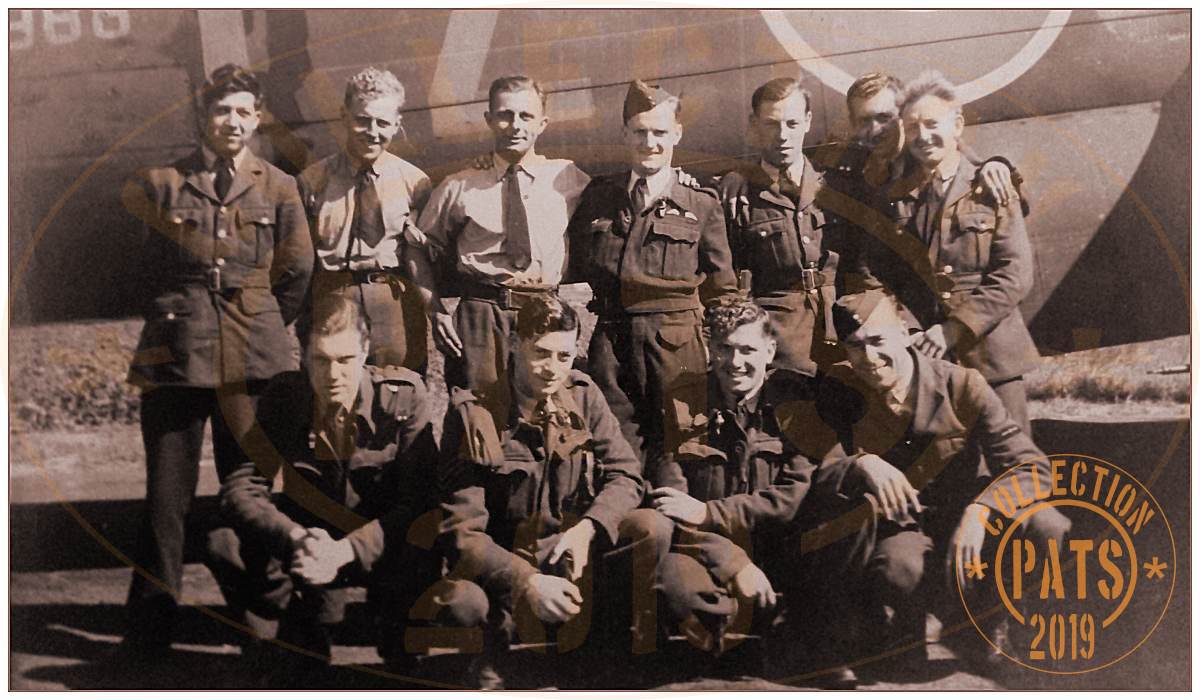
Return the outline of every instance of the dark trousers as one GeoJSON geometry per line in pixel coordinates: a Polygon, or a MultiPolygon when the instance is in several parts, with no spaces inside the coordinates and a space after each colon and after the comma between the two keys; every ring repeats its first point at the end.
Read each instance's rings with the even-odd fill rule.
{"type": "Polygon", "coordinates": [[[1028,414],[1026,392],[1026,388],[1022,376],[1011,379],[989,384],[1006,408],[1009,414],[1026,435],[1032,437],[1031,422],[1028,414]]]}
{"type": "Polygon", "coordinates": [[[701,313],[698,309],[677,312],[640,314],[599,319],[589,345],[588,372],[603,393],[627,440],[646,465],[664,451],[672,449],[697,432],[696,419],[707,412],[707,351],[701,328],[701,313]]]}
{"type": "Polygon", "coordinates": [[[252,380],[244,385],[215,389],[163,386],[143,393],[141,405],[141,425],[147,465],[147,489],[134,560],[136,566],[128,595],[129,637],[133,643],[156,646],[169,644],[172,620],[181,593],[185,521],[196,489],[205,424],[211,420],[215,461],[218,475],[222,480],[246,458],[239,444],[254,424],[255,408],[265,382],[252,380]]]}
{"type": "MultiPolygon", "coordinates": [[[[428,335],[426,314],[416,286],[407,280],[392,277],[390,281],[356,284],[352,283],[347,273],[318,271],[314,276],[311,291],[311,300],[319,299],[323,295],[340,295],[356,303],[365,317],[369,331],[369,346],[367,363],[377,366],[403,366],[424,375],[427,358],[428,335]]],[[[311,328],[311,305],[304,313],[296,330],[306,348],[311,328]]]]}
{"type": "Polygon", "coordinates": [[[459,387],[471,390],[488,409],[508,410],[508,375],[517,343],[516,330],[517,309],[506,309],[493,302],[463,296],[455,311],[455,328],[463,345],[461,358],[446,356],[445,377],[447,387],[459,387]]]}
{"type": "MultiPolygon", "coordinates": [[[[672,522],[652,509],[637,509],[620,522],[618,542],[607,548],[594,543],[589,563],[577,584],[583,597],[580,613],[561,625],[551,625],[538,620],[519,592],[503,586],[485,588],[474,581],[450,578],[442,581],[417,606],[424,618],[453,626],[466,643],[483,641],[475,650],[501,651],[511,643],[544,644],[553,641],[559,654],[581,647],[586,641],[613,652],[627,648],[638,654],[653,651],[657,637],[657,596],[654,589],[659,567],[670,547],[672,522]],[[471,629],[482,624],[482,634],[471,629]]],[[[543,573],[561,575],[561,571],[548,565],[547,560],[558,536],[539,541],[536,551],[526,553],[543,573]]]]}
{"type": "MultiPolygon", "coordinates": [[[[826,343],[825,317],[821,296],[803,291],[756,297],[755,301],[767,311],[777,338],[777,353],[771,365],[788,369],[810,376],[815,375],[818,367],[825,367],[845,359],[844,353],[838,345],[826,343]]],[[[824,294],[833,294],[832,288],[822,288],[824,294]]]]}

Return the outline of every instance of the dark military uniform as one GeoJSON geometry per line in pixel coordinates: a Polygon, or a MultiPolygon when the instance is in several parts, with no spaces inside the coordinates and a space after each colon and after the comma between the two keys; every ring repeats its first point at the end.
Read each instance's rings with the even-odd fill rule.
{"type": "Polygon", "coordinates": [[[216,195],[210,163],[201,149],[169,166],[146,169],[125,186],[122,198],[126,207],[141,223],[137,274],[143,281],[146,320],[128,378],[143,388],[141,416],[147,463],[147,498],[135,562],[145,571],[133,579],[129,598],[132,640],[151,645],[168,644],[170,620],[181,585],[185,517],[194,493],[205,423],[211,418],[217,473],[223,480],[242,459],[238,443],[253,424],[255,399],[267,379],[296,367],[296,350],[285,327],[297,317],[313,267],[313,249],[294,179],[246,150],[224,199],[216,195]]]}
{"type": "MultiPolygon", "coordinates": [[[[750,405],[738,404],[711,385],[706,435],[702,439],[690,441],[665,459],[648,475],[653,487],[673,487],[707,503],[706,522],[695,528],[677,524],[672,550],[662,563],[658,587],[663,591],[675,621],[685,621],[692,616],[721,641],[724,629],[731,623],[743,633],[751,629],[753,606],[737,605],[726,588],[732,578],[751,562],[765,572],[774,588],[792,590],[798,571],[795,566],[799,553],[799,533],[793,525],[801,505],[813,484],[816,467],[783,433],[775,406],[810,399],[796,392],[801,384],[788,372],[777,370],[750,405]]],[[[754,628],[761,628],[771,617],[760,613],[753,618],[754,628]]]]}
{"type": "Polygon", "coordinates": [[[284,619],[295,628],[316,622],[328,624],[341,622],[345,603],[342,591],[327,587],[311,588],[292,579],[287,570],[295,548],[290,533],[297,528],[319,527],[338,538],[344,535],[353,547],[356,563],[344,568],[339,581],[367,581],[369,602],[384,619],[381,655],[386,659],[398,653],[409,609],[419,594],[440,576],[439,559],[431,550],[440,516],[436,496],[435,462],[437,451],[430,422],[432,410],[424,385],[416,372],[397,366],[378,368],[367,365],[353,409],[320,414],[307,376],[295,371],[272,380],[259,403],[258,416],[262,431],[247,447],[254,461],[241,465],[223,483],[220,494],[221,511],[230,528],[215,531],[210,537],[211,563],[231,607],[249,612],[249,621],[284,619]],[[283,470],[283,494],[272,495],[272,481],[283,470]]]}
{"type": "MultiPolygon", "coordinates": [[[[563,574],[546,562],[562,533],[586,517],[597,526],[589,565],[578,585],[584,597],[583,611],[556,630],[559,652],[580,646],[591,626],[613,621],[634,605],[639,616],[653,615],[652,579],[658,560],[669,544],[671,522],[653,510],[634,510],[642,499],[642,470],[598,388],[585,374],[573,370],[566,386],[552,398],[556,410],[548,415],[541,410],[527,420],[511,409],[507,422],[497,425],[469,391],[455,390],[443,437],[442,490],[446,515],[442,528],[453,567],[437,599],[449,612],[429,611],[428,618],[447,617],[468,628],[486,619],[491,642],[509,642],[518,634],[524,642],[544,641],[547,631],[526,606],[518,606],[520,590],[535,572],[563,574]],[[597,608],[610,614],[592,614],[597,608]]],[[[654,641],[652,625],[643,638],[654,641]]]]}
{"type": "Polygon", "coordinates": [[[702,309],[737,291],[724,224],[715,192],[672,182],[667,195],[649,203],[642,212],[635,211],[627,187],[631,174],[627,171],[618,175],[594,179],[585,190],[569,229],[572,281],[587,281],[595,295],[589,307],[599,318],[588,349],[589,372],[603,392],[631,445],[641,454],[661,453],[663,444],[677,444],[694,430],[693,420],[704,412],[707,358],[701,329],[702,309]]]}
{"type": "Polygon", "coordinates": [[[980,371],[1004,401],[1009,413],[1028,434],[1029,426],[1022,375],[1037,365],[1038,354],[1018,307],[1033,285],[1033,252],[1019,205],[1015,201],[1002,208],[972,185],[978,168],[962,157],[957,171],[944,196],[939,196],[929,182],[900,192],[893,184],[888,199],[898,227],[890,257],[880,262],[880,273],[924,328],[947,322],[957,323],[967,331],[951,358],[980,371]]]}
{"type": "Polygon", "coordinates": [[[797,192],[788,194],[759,164],[746,164],[722,177],[718,188],[725,212],[734,269],[750,271],[753,300],[769,312],[779,340],[774,366],[814,375],[818,365],[827,365],[840,359],[836,349],[837,337],[831,321],[832,307],[839,293],[838,287],[846,291],[858,291],[862,286],[861,276],[846,280],[838,278],[844,267],[838,264],[845,254],[846,219],[825,209],[833,192],[827,191],[824,179],[805,158],[802,179],[797,192]]]}
{"type": "MultiPolygon", "coordinates": [[[[828,547],[851,551],[852,575],[824,587],[819,594],[835,609],[846,614],[837,624],[860,627],[845,621],[862,612],[862,601],[888,605],[902,618],[923,621],[925,602],[932,600],[947,629],[963,618],[958,596],[939,587],[945,579],[941,567],[965,509],[1004,471],[1021,464],[1015,473],[1022,493],[1035,494],[1032,479],[1049,484],[1048,460],[1010,416],[978,371],[912,352],[916,375],[902,409],[860,382],[847,365],[836,365],[821,382],[812,417],[793,416],[811,445],[824,441],[833,445],[821,467],[822,480],[836,483],[836,493],[850,508],[865,496],[871,504],[862,517],[830,523],[838,531],[822,533],[828,547]],[[919,495],[922,513],[905,513],[893,520],[884,520],[857,464],[857,457],[867,454],[877,455],[904,473],[919,495]]],[[[1061,544],[1071,523],[1053,507],[1036,511],[1025,523],[1026,537],[1041,543],[1054,538],[1061,544]]],[[[989,491],[979,502],[993,510],[1003,510],[989,491]]],[[[887,636],[875,630],[877,640],[887,636]]]]}

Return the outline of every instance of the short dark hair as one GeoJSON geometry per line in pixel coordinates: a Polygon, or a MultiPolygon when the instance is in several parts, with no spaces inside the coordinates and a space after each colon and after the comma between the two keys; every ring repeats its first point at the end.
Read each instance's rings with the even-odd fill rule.
{"type": "Polygon", "coordinates": [[[554,292],[535,295],[520,308],[517,315],[517,333],[519,338],[523,340],[540,337],[549,333],[564,331],[579,331],[580,327],[579,317],[573,308],[554,292]]]}
{"type": "Polygon", "coordinates": [[[751,100],[752,112],[757,115],[760,105],[765,102],[777,102],[787,98],[798,91],[805,97],[806,112],[812,112],[812,98],[810,93],[797,78],[781,77],[770,80],[758,87],[752,95],[751,100]]]}
{"type": "Polygon", "coordinates": [[[315,338],[331,336],[349,330],[357,331],[361,336],[365,347],[369,338],[369,330],[366,317],[361,311],[358,304],[340,295],[332,294],[315,296],[312,308],[312,320],[309,332],[309,347],[315,338]]]}
{"type": "Polygon", "coordinates": [[[764,335],[772,339],[775,335],[775,330],[768,314],[762,307],[750,300],[739,299],[732,301],[728,301],[709,308],[705,315],[705,325],[712,340],[726,338],[742,326],[758,323],[762,324],[764,335]]]}
{"type": "Polygon", "coordinates": [[[243,92],[248,92],[255,96],[255,108],[261,108],[263,100],[263,93],[259,80],[255,74],[236,64],[228,63],[214,70],[202,90],[202,98],[203,104],[206,109],[215,102],[228,95],[243,92]]]}
{"type": "Polygon", "coordinates": [[[488,94],[488,108],[490,112],[494,107],[496,97],[502,93],[529,90],[538,95],[544,112],[547,105],[547,97],[545,91],[538,82],[524,75],[515,75],[498,78],[491,83],[488,94]]]}
{"type": "Polygon", "coordinates": [[[880,72],[872,72],[864,75],[855,80],[846,93],[847,106],[849,106],[852,99],[868,99],[886,89],[891,89],[895,92],[898,102],[903,90],[903,85],[899,79],[889,74],[880,72]]]}

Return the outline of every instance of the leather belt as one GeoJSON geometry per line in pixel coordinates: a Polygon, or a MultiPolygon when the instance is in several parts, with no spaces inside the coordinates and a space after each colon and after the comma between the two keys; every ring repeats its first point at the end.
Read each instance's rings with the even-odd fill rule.
{"type": "Polygon", "coordinates": [[[465,299],[475,299],[495,304],[505,310],[518,310],[535,296],[543,295],[557,291],[557,287],[531,288],[515,288],[499,285],[481,283],[465,279],[461,285],[461,297],[465,299]]]}

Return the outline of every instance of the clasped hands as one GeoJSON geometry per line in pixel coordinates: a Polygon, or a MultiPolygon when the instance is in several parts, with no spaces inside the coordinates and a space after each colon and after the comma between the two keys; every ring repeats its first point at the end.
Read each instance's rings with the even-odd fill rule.
{"type": "Polygon", "coordinates": [[[289,533],[293,546],[293,553],[289,571],[307,584],[317,586],[327,584],[333,581],[341,568],[355,559],[354,551],[348,539],[335,540],[323,529],[314,527],[306,529],[297,527],[289,533]]]}

